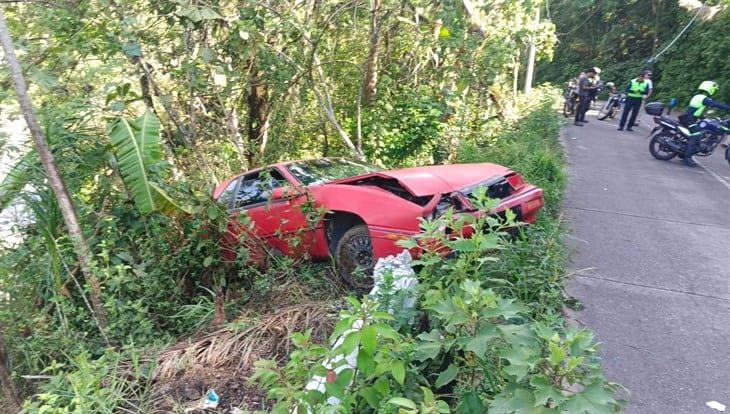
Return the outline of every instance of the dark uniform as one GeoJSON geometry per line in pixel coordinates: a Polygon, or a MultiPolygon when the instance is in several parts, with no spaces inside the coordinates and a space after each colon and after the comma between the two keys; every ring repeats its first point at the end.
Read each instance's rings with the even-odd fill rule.
{"type": "Polygon", "coordinates": [[[627,131],[633,131],[632,127],[635,122],[644,97],[649,92],[649,83],[641,76],[638,78],[632,79],[626,89],[626,97],[624,109],[619,124],[618,130],[623,130],[627,122],[627,117],[629,119],[627,131]],[[630,118],[629,113],[631,113],[630,118]]]}
{"type": "Polygon", "coordinates": [[[586,72],[587,74],[579,77],[577,84],[577,93],[579,96],[579,104],[575,114],[574,125],[579,126],[583,126],[582,123],[587,122],[585,119],[585,113],[587,112],[590,101],[590,93],[598,88],[591,82],[591,77],[595,75],[595,68],[586,72]],[[588,74],[592,75],[590,78],[588,74]]]}
{"type": "MultiPolygon", "coordinates": [[[[712,100],[709,96],[713,95],[718,89],[717,83],[710,81],[703,81],[698,88],[699,93],[693,96],[689,104],[686,115],[680,117],[680,121],[693,132],[697,132],[695,124],[697,120],[703,116],[707,108],[711,107],[727,111],[730,111],[730,106],[721,102],[712,100]]],[[[695,133],[687,138],[687,145],[684,160],[685,164],[693,167],[697,165],[692,158],[696,151],[701,134],[695,133]]]]}

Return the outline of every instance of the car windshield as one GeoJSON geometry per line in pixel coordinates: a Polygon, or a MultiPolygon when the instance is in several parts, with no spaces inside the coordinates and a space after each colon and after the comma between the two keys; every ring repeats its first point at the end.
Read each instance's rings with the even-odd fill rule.
{"type": "Polygon", "coordinates": [[[360,162],[352,161],[340,158],[329,158],[325,159],[320,159],[300,161],[287,165],[287,168],[296,179],[306,186],[326,183],[337,180],[383,170],[375,166],[360,162]]]}

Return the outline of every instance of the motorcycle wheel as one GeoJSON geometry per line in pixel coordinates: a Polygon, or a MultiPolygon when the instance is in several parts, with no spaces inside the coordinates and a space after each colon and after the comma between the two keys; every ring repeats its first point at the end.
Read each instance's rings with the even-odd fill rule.
{"type": "Polygon", "coordinates": [[[570,117],[574,114],[575,108],[575,106],[574,101],[570,100],[566,100],[563,107],[563,114],[566,118],[570,117]]]}
{"type": "Polygon", "coordinates": [[[597,116],[598,120],[604,120],[608,117],[611,116],[613,106],[611,100],[608,100],[601,108],[599,111],[597,116]]]}
{"type": "Polygon", "coordinates": [[[610,111],[608,116],[610,117],[608,118],[614,119],[615,115],[619,112],[619,107],[615,106],[613,106],[610,111]]]}
{"type": "Polygon", "coordinates": [[[671,136],[660,133],[658,133],[651,138],[649,145],[649,149],[652,156],[656,159],[666,161],[670,160],[676,157],[677,153],[672,150],[665,144],[666,140],[671,139],[671,136]]]}

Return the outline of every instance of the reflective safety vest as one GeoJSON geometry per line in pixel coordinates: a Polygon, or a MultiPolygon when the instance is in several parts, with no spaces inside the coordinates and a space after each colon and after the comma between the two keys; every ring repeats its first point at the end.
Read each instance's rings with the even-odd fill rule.
{"type": "Polygon", "coordinates": [[[644,95],[648,88],[648,82],[644,81],[640,82],[636,79],[632,79],[631,82],[629,91],[626,95],[633,98],[640,98],[644,95]]]}
{"type": "Polygon", "coordinates": [[[701,117],[706,109],[706,105],[704,104],[704,100],[708,96],[704,94],[697,94],[691,99],[689,104],[690,112],[695,118],[701,117]]]}

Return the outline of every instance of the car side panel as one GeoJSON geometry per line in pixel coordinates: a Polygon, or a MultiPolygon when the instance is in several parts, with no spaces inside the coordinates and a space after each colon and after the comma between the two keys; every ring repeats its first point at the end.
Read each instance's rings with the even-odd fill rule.
{"type": "Polygon", "coordinates": [[[423,207],[403,199],[385,190],[370,186],[358,186],[338,184],[328,184],[310,189],[318,204],[330,211],[339,211],[351,213],[360,217],[368,227],[372,240],[374,253],[376,258],[384,257],[391,254],[399,253],[402,249],[395,244],[397,240],[417,234],[419,230],[419,218],[423,216],[424,211],[423,207]]]}

